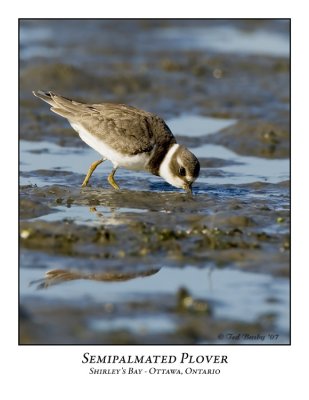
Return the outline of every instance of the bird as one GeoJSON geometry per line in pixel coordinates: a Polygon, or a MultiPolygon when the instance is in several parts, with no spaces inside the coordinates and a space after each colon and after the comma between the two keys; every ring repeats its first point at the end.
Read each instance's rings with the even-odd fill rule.
{"type": "Polygon", "coordinates": [[[59,95],[51,91],[36,90],[31,93],[51,106],[50,110],[67,119],[71,126],[85,143],[99,153],[101,158],[91,164],[87,173],[82,183],[82,187],[87,186],[94,171],[105,160],[111,161],[113,168],[107,179],[110,185],[116,190],[120,189],[114,178],[115,173],[118,168],[124,168],[130,170],[142,170],[161,177],[172,186],[183,189],[192,195],[192,185],[198,177],[200,169],[200,163],[196,156],[185,147],[177,142],[173,134],[163,119],[155,114],[127,105],[110,103],[88,104],[59,95]]]}

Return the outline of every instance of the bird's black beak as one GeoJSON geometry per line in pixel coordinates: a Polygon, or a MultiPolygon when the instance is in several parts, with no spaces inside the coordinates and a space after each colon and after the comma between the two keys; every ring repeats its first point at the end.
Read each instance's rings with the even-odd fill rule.
{"type": "Polygon", "coordinates": [[[185,185],[184,188],[189,195],[192,195],[192,183],[185,185]]]}

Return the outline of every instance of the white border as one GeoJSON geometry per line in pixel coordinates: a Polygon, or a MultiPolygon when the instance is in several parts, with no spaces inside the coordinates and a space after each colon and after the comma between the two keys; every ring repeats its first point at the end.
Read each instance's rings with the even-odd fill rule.
{"type": "Polygon", "coordinates": [[[2,131],[2,188],[1,204],[2,218],[1,241],[2,255],[1,259],[2,277],[1,304],[2,310],[1,332],[2,356],[1,370],[2,392],[11,398],[18,396],[34,399],[87,398],[129,398],[140,399],[172,396],[177,399],[185,399],[194,397],[235,398],[239,399],[288,398],[307,391],[305,387],[306,356],[308,352],[307,337],[307,300],[305,293],[308,280],[308,258],[306,253],[308,222],[306,185],[308,180],[304,173],[307,169],[308,122],[305,118],[308,105],[308,61],[306,43],[309,36],[307,11],[297,5],[306,3],[295,2],[293,7],[287,7],[285,3],[262,1],[257,2],[239,1],[220,1],[217,8],[209,2],[193,1],[184,9],[179,2],[160,2],[150,3],[130,2],[106,6],[106,2],[77,3],[57,1],[43,3],[28,0],[27,2],[11,1],[4,13],[1,26],[2,48],[2,95],[1,100],[2,131]],[[84,351],[107,352],[108,347],[74,346],[63,346],[35,347],[17,346],[17,196],[17,72],[17,27],[17,17],[70,17],[184,17],[257,18],[292,17],[292,189],[292,239],[292,292],[293,296],[292,311],[292,346],[252,346],[157,347],[121,347],[119,351],[124,354],[140,353],[171,354],[184,351],[197,354],[228,354],[230,364],[219,377],[191,376],[184,377],[148,376],[142,379],[129,376],[120,378],[113,376],[105,378],[86,375],[81,365],[81,357],[84,351]]]}

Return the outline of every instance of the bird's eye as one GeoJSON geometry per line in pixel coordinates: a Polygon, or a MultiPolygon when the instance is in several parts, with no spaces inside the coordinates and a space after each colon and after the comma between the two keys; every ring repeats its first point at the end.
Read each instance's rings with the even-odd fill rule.
{"type": "Polygon", "coordinates": [[[186,171],[184,167],[180,167],[179,170],[179,175],[181,176],[185,176],[186,175],[186,171]]]}

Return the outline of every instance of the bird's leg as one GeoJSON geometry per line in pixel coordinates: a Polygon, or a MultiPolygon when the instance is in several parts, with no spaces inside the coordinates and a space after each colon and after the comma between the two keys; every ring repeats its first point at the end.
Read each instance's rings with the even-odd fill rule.
{"type": "Polygon", "coordinates": [[[82,187],[88,186],[87,185],[92,174],[97,167],[99,165],[104,161],[106,160],[104,159],[100,159],[100,160],[93,162],[90,166],[86,176],[82,184],[82,187]]]}
{"type": "Polygon", "coordinates": [[[108,177],[108,181],[113,188],[117,190],[121,189],[120,188],[117,183],[116,183],[114,179],[114,175],[118,167],[114,167],[112,171],[108,177]]]}

